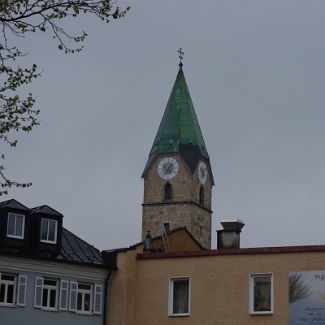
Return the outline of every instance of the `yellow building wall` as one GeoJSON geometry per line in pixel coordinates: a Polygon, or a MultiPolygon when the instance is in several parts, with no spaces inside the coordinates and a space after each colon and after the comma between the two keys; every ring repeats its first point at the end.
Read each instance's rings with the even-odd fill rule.
{"type": "Polygon", "coordinates": [[[120,269],[113,277],[112,284],[110,288],[111,292],[109,325],[163,325],[167,324],[226,325],[244,325],[248,324],[265,325],[288,325],[288,272],[299,271],[325,270],[325,252],[307,252],[285,253],[259,254],[219,255],[195,257],[187,257],[152,259],[139,259],[135,261],[130,261],[135,257],[134,253],[128,262],[133,266],[126,266],[127,274],[120,263],[120,269]],[[249,275],[253,273],[269,273],[273,273],[274,299],[274,313],[270,315],[249,315],[249,275]],[[169,277],[187,276],[191,277],[190,302],[190,316],[184,317],[168,317],[168,299],[169,277]],[[121,303],[119,289],[123,289],[125,296],[121,303]]]}
{"type": "Polygon", "coordinates": [[[108,298],[108,302],[106,324],[114,324],[118,325],[127,324],[133,324],[136,304],[135,298],[136,282],[136,270],[137,264],[136,255],[144,250],[142,245],[134,249],[119,253],[117,259],[117,264],[118,270],[113,274],[109,283],[108,298]]]}
{"type": "MultiPolygon", "coordinates": [[[[132,249],[126,250],[119,253],[117,257],[117,266],[118,270],[112,275],[109,285],[107,317],[107,324],[113,324],[117,325],[128,324],[135,324],[134,319],[136,312],[137,301],[135,301],[136,297],[136,286],[138,261],[136,260],[137,254],[143,253],[143,244],[139,244],[132,249]]],[[[198,251],[203,249],[199,245],[188,233],[185,228],[168,233],[168,239],[170,251],[174,252],[185,251],[198,251]]],[[[155,250],[164,251],[164,246],[161,238],[159,237],[152,240],[153,248],[155,250]]]]}

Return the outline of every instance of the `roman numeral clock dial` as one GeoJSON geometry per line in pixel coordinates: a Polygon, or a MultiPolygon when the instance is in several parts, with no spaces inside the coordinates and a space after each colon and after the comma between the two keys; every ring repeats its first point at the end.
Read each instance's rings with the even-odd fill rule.
{"type": "Polygon", "coordinates": [[[202,185],[204,185],[206,182],[208,173],[206,164],[202,161],[200,161],[198,168],[198,173],[199,179],[202,185]]]}
{"type": "Polygon", "coordinates": [[[159,177],[165,180],[169,180],[175,177],[178,173],[179,168],[177,160],[171,157],[165,157],[159,162],[157,170],[159,177]]]}

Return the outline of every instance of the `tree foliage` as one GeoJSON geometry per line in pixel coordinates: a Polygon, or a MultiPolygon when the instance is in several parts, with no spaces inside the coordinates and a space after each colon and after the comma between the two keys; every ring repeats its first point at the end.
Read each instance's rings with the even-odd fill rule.
{"type": "MultiPolygon", "coordinates": [[[[87,34],[83,31],[78,35],[73,35],[59,24],[70,18],[77,18],[82,15],[91,15],[107,23],[111,20],[123,17],[129,8],[122,10],[111,0],[12,0],[0,0],[0,120],[0,141],[14,148],[17,142],[13,134],[20,131],[29,132],[39,123],[38,115],[40,110],[34,108],[35,100],[34,95],[30,93],[24,96],[19,95],[20,88],[33,82],[33,80],[40,76],[36,63],[28,67],[22,67],[19,60],[25,55],[15,44],[16,37],[26,37],[30,34],[40,32],[50,34],[57,43],[58,49],[71,54],[80,52],[87,34]]],[[[12,180],[5,175],[4,154],[0,154],[0,195],[7,194],[10,187],[29,187],[32,183],[20,183],[12,180]]]]}

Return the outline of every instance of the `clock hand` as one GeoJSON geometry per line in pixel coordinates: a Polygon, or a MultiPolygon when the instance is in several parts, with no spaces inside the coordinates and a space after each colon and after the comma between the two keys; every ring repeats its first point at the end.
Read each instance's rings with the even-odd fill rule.
{"type": "Polygon", "coordinates": [[[166,173],[169,174],[173,171],[172,170],[173,166],[170,164],[169,163],[166,167],[166,173]]]}

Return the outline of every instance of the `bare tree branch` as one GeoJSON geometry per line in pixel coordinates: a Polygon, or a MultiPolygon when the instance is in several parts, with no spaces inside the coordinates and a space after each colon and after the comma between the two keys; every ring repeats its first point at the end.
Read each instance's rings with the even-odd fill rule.
{"type": "MultiPolygon", "coordinates": [[[[30,67],[22,67],[17,63],[25,54],[9,42],[9,36],[20,37],[27,37],[29,33],[42,32],[48,32],[58,43],[58,48],[66,53],[72,53],[80,52],[83,48],[82,43],[88,35],[82,31],[79,35],[75,36],[58,24],[61,20],[65,20],[71,17],[75,18],[82,15],[92,15],[107,23],[112,19],[122,18],[130,8],[128,7],[122,10],[111,0],[0,0],[0,119],[0,140],[13,148],[17,145],[17,141],[12,134],[16,132],[29,132],[39,124],[38,115],[40,110],[34,109],[35,97],[30,93],[22,99],[18,94],[21,87],[31,83],[40,76],[35,63],[30,67]]],[[[5,174],[5,166],[0,161],[0,196],[8,193],[8,189],[12,187],[29,187],[32,183],[20,183],[9,179],[5,174]]],[[[4,155],[0,153],[0,160],[4,161],[4,155]]]]}

